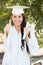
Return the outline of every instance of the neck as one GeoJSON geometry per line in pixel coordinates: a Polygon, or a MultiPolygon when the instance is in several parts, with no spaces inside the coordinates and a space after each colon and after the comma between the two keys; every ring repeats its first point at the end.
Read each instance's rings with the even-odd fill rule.
{"type": "Polygon", "coordinates": [[[18,33],[21,31],[21,26],[15,26],[16,29],[18,33]]]}

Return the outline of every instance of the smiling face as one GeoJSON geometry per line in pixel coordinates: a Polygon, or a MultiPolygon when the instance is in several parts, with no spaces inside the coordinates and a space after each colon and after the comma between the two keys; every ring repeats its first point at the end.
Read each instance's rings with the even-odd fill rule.
{"type": "Polygon", "coordinates": [[[21,26],[21,24],[23,20],[23,16],[20,14],[17,15],[15,14],[12,15],[12,20],[15,26],[21,26]]]}

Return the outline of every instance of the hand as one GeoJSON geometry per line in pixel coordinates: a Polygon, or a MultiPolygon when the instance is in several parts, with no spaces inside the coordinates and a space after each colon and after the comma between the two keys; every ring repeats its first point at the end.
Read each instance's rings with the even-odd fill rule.
{"type": "Polygon", "coordinates": [[[11,19],[10,19],[8,24],[5,26],[4,31],[5,32],[9,32],[11,25],[11,19]]]}
{"type": "Polygon", "coordinates": [[[4,32],[9,32],[11,25],[7,24],[4,29],[4,32]]]}
{"type": "Polygon", "coordinates": [[[43,55],[43,47],[39,49],[39,51],[38,55],[43,55]]]}
{"type": "Polygon", "coordinates": [[[8,37],[8,35],[11,25],[9,23],[5,26],[4,31],[5,35],[6,33],[6,37],[8,37]]]}
{"type": "Polygon", "coordinates": [[[26,39],[27,44],[29,40],[28,34],[29,32],[27,28],[24,28],[24,33],[26,33],[26,38],[25,36],[26,39]]]}

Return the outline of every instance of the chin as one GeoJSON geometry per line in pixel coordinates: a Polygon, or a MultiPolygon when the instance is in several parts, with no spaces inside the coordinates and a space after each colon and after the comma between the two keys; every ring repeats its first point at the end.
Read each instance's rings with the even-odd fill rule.
{"type": "Polygon", "coordinates": [[[20,26],[22,24],[18,23],[20,24],[15,24],[16,26],[20,26]]]}
{"type": "Polygon", "coordinates": [[[16,24],[16,26],[21,26],[18,24],[16,24]]]}

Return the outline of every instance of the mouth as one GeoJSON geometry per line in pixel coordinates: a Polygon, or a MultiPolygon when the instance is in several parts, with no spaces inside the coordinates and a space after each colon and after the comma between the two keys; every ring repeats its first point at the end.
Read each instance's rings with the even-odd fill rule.
{"type": "Polygon", "coordinates": [[[19,25],[21,23],[18,21],[16,21],[16,24],[19,25]]]}
{"type": "Polygon", "coordinates": [[[20,21],[16,21],[16,23],[20,23],[20,21]]]}

